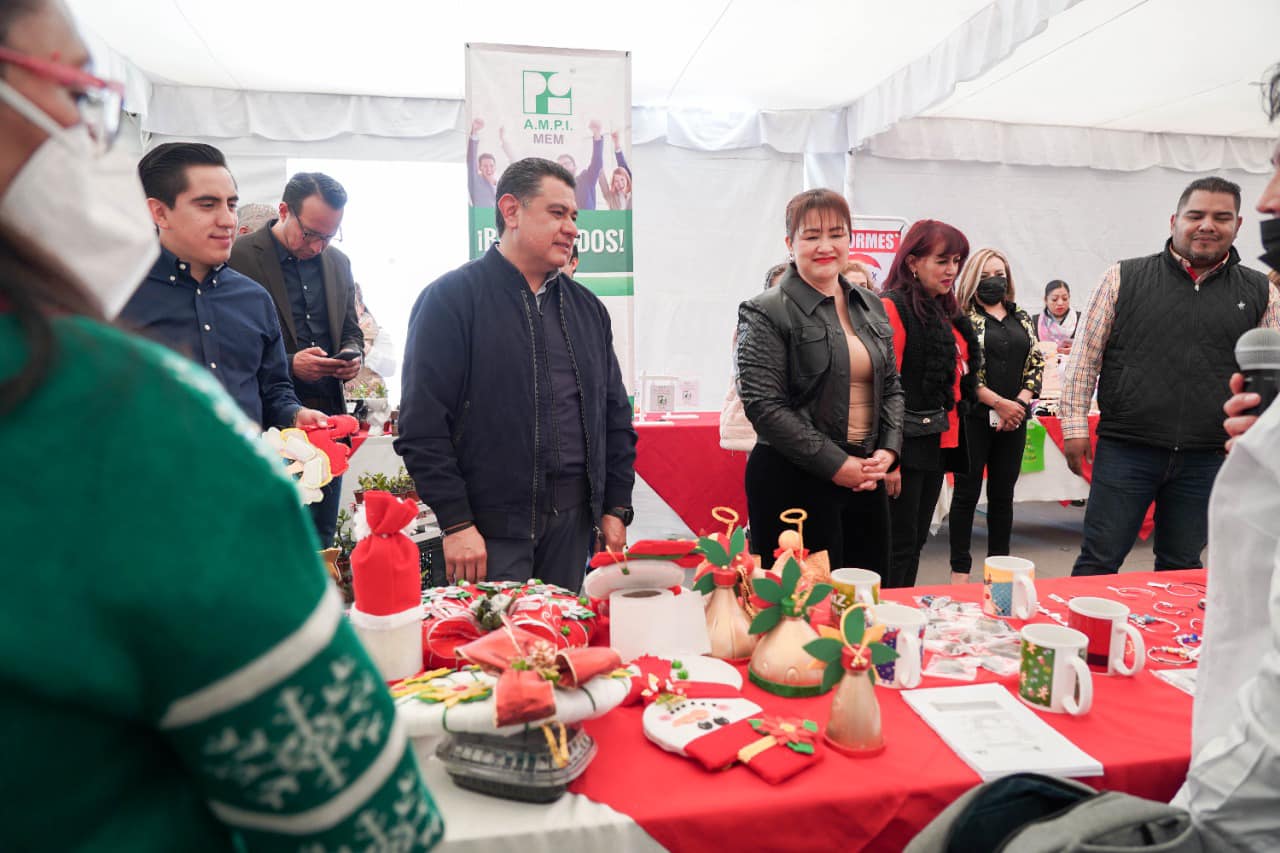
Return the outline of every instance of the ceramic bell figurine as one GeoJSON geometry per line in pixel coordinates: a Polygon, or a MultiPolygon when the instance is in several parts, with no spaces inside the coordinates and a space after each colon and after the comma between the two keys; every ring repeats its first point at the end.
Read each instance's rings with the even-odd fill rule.
{"type": "Polygon", "coordinates": [[[712,512],[714,518],[727,524],[725,533],[701,538],[696,550],[705,557],[695,576],[694,589],[705,596],[705,615],[712,656],[732,662],[747,661],[760,639],[750,632],[751,616],[744,607],[744,590],[749,591],[748,582],[755,564],[747,550],[745,532],[736,526],[738,515],[731,508],[717,507],[712,512]]]}
{"type": "Polygon", "coordinates": [[[824,684],[823,673],[804,646],[819,638],[807,620],[809,610],[824,599],[832,590],[830,584],[818,583],[807,589],[797,589],[800,582],[800,568],[795,558],[787,558],[779,581],[769,576],[753,582],[754,597],[759,610],[751,624],[750,633],[764,635],[752,654],[747,674],[752,683],[769,692],[788,697],[813,696],[828,691],[832,685],[824,684]]]}
{"type": "Polygon", "coordinates": [[[806,650],[817,659],[826,662],[823,686],[835,685],[830,717],[824,738],[833,749],[854,757],[864,757],[878,754],[884,749],[880,710],[874,687],[874,666],[887,663],[897,658],[897,651],[879,641],[885,630],[884,626],[866,627],[865,606],[856,604],[844,613],[839,630],[823,626],[822,637],[808,644],[806,650]]]}

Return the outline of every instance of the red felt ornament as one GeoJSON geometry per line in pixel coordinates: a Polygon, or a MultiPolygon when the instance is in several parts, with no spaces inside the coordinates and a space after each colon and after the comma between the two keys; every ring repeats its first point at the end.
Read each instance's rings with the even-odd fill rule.
{"type": "Polygon", "coordinates": [[[420,557],[417,546],[400,531],[417,516],[417,504],[398,499],[386,492],[371,491],[365,493],[364,503],[367,521],[372,532],[358,543],[351,556],[352,578],[355,608],[366,615],[380,616],[398,613],[420,606],[421,601],[420,557]]]}
{"type": "Polygon", "coordinates": [[[359,430],[359,422],[353,416],[345,415],[327,416],[328,425],[324,427],[316,426],[303,426],[310,442],[329,457],[332,475],[336,478],[344,473],[348,468],[348,460],[352,451],[351,446],[339,442],[338,439],[353,435],[359,430]]]}

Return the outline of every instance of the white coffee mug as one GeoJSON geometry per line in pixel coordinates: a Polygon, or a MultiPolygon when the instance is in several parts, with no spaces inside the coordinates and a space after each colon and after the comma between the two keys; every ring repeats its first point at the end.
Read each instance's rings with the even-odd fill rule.
{"type": "Polygon", "coordinates": [[[921,681],[923,665],[923,638],[927,621],[925,615],[917,608],[891,603],[883,603],[871,608],[871,617],[874,624],[885,626],[886,630],[882,642],[893,647],[899,655],[896,660],[876,667],[878,684],[897,689],[918,687],[921,681]]]}
{"type": "Polygon", "coordinates": [[[1089,637],[1079,631],[1055,624],[1035,623],[1024,627],[1021,631],[1022,646],[1018,693],[1020,699],[1037,710],[1080,715],[1087,713],[1092,705],[1092,684],[1091,673],[1085,661],[1089,637]]]}
{"type": "Polygon", "coordinates": [[[856,568],[840,568],[831,572],[831,584],[833,588],[831,599],[831,610],[837,618],[851,605],[859,602],[869,607],[879,604],[880,597],[881,578],[879,574],[871,570],[856,568]]]}
{"type": "Polygon", "coordinates": [[[1079,596],[1070,600],[1068,622],[1070,627],[1083,633],[1088,639],[1086,661],[1090,669],[1100,674],[1131,676],[1142,670],[1145,662],[1145,644],[1139,631],[1127,622],[1129,608],[1120,602],[1100,597],[1079,596]],[[1125,664],[1126,640],[1133,646],[1133,664],[1125,664]]]}
{"type": "Polygon", "coordinates": [[[988,616],[1029,619],[1036,613],[1038,603],[1034,582],[1035,578],[1035,565],[1032,561],[1012,556],[988,556],[984,564],[984,585],[983,610],[988,616]]]}

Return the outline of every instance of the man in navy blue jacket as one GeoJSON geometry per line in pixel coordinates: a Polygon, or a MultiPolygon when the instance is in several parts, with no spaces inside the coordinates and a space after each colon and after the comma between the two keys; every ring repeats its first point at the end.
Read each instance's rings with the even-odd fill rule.
{"type": "Polygon", "coordinates": [[[424,289],[413,309],[405,355],[399,438],[394,442],[423,500],[433,508],[444,532],[445,571],[451,580],[524,580],[533,576],[577,590],[596,535],[614,551],[625,546],[625,525],[630,522],[636,435],[613,344],[609,314],[596,295],[558,271],[567,263],[577,236],[575,182],[572,173],[550,160],[528,158],[509,165],[496,185],[496,224],[500,242],[481,257],[445,275],[424,289]]]}

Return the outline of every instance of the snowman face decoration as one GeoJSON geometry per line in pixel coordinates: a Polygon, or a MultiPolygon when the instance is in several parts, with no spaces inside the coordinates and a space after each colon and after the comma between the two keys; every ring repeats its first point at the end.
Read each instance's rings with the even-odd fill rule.
{"type": "Polygon", "coordinates": [[[649,739],[662,748],[685,756],[685,747],[697,738],[759,713],[762,709],[753,702],[739,698],[717,699],[687,699],[676,705],[668,707],[655,702],[646,708],[643,717],[644,732],[649,739]]]}

